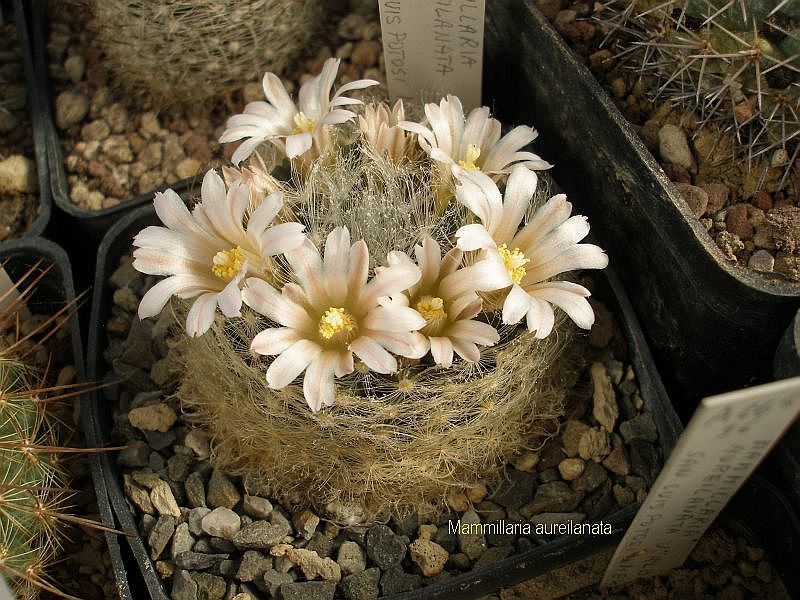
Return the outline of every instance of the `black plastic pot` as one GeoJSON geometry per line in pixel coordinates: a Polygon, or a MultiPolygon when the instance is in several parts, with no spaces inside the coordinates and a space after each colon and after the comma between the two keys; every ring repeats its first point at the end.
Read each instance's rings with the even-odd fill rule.
{"type": "Polygon", "coordinates": [[[646,148],[586,67],[579,62],[531,0],[495,0],[486,6],[486,61],[493,66],[484,72],[484,102],[492,106],[503,121],[533,124],[541,134],[535,145],[539,154],[556,164],[552,174],[570,196],[579,199],[594,228],[603,231],[604,248],[631,297],[667,385],[682,417],[688,417],[700,397],[771,379],[771,358],[779,339],[800,305],[800,286],[729,264],[646,148]]]}
{"type": "MultiPolygon", "coordinates": [[[[28,308],[34,313],[53,314],[63,307],[75,302],[76,298],[69,258],[62,248],[53,242],[40,238],[29,238],[0,243],[0,263],[14,281],[24,288],[25,282],[32,282],[39,273],[45,272],[27,303],[28,308]],[[33,272],[24,280],[25,274],[33,268],[33,272]]],[[[105,483],[107,477],[103,472],[109,469],[108,456],[103,453],[89,454],[90,465],[97,501],[103,523],[109,527],[117,527],[109,501],[105,483]]],[[[97,407],[91,404],[96,400],[88,394],[81,396],[81,420],[87,447],[98,447],[102,445],[99,434],[100,428],[97,418],[97,407]]],[[[117,590],[121,599],[127,600],[132,598],[125,582],[125,564],[122,558],[118,537],[107,532],[105,536],[118,585],[117,590]]],[[[78,315],[75,311],[69,322],[74,363],[78,373],[78,381],[85,382],[83,346],[78,315]]]]}
{"type": "Polygon", "coordinates": [[[44,136],[50,175],[48,186],[52,191],[52,196],[59,213],[56,218],[61,235],[66,246],[76,243],[76,250],[81,252],[94,245],[100,240],[108,228],[127,212],[151,201],[155,192],[170,188],[180,193],[188,189],[195,179],[190,178],[167,184],[147,193],[137,195],[132,199],[115,206],[96,211],[92,211],[81,208],[72,203],[70,199],[69,188],[60,140],[53,116],[52,105],[53,99],[49,84],[47,48],[48,14],[47,0],[30,0],[29,5],[31,14],[33,50],[36,73],[36,85],[42,105],[44,136]],[[80,246],[78,236],[87,243],[80,246]],[[63,232],[69,232],[68,236],[63,232]]]}
{"type": "Polygon", "coordinates": [[[35,158],[39,188],[39,205],[38,216],[28,229],[21,237],[31,237],[41,235],[45,230],[51,217],[52,205],[48,172],[48,167],[46,147],[46,119],[43,115],[42,99],[38,89],[35,73],[32,51],[31,38],[25,11],[22,0],[14,0],[13,7],[18,40],[21,50],[28,101],[34,140],[35,158]]]}
{"type": "MultiPolygon", "coordinates": [[[[612,523],[614,535],[597,537],[566,537],[506,559],[488,568],[472,572],[400,597],[405,598],[471,598],[525,580],[549,570],[603,550],[618,542],[635,515],[638,506],[631,505],[604,518],[605,522],[612,523]]],[[[103,360],[103,351],[107,343],[105,324],[110,315],[112,291],[107,279],[117,266],[119,258],[130,251],[133,236],[146,226],[158,223],[152,207],[143,207],[127,215],[109,230],[99,249],[90,323],[87,362],[88,378],[102,380],[108,368],[103,360]]],[[[616,304],[614,311],[619,315],[629,347],[629,355],[636,372],[642,396],[658,427],[662,456],[668,456],[681,430],[681,425],[664,390],[641,331],[625,294],[615,275],[609,272],[607,280],[600,283],[606,290],[604,298],[616,304]]],[[[121,527],[131,536],[126,541],[137,562],[141,580],[135,584],[144,586],[140,593],[149,593],[152,598],[162,598],[166,596],[144,544],[139,536],[134,519],[121,487],[119,473],[113,473],[106,483],[110,499],[121,527]]],[[[111,423],[107,416],[96,415],[107,436],[111,423]]],[[[100,406],[100,394],[96,392],[95,409],[100,406]]]]}

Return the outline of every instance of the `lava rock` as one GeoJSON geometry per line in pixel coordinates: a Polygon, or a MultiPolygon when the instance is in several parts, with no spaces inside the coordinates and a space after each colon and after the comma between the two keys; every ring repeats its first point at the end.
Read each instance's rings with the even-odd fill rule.
{"type": "Polygon", "coordinates": [[[405,556],[407,551],[405,543],[387,526],[382,524],[372,526],[367,533],[365,541],[367,553],[370,559],[383,570],[387,569],[393,565],[400,563],[405,556]]]}

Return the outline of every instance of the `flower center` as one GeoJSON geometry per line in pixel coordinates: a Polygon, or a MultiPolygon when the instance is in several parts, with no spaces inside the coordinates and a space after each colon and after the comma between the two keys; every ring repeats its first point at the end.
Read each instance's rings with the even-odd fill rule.
{"type": "Polygon", "coordinates": [[[321,317],[319,323],[319,332],[323,339],[330,341],[335,337],[348,342],[356,328],[356,322],[353,316],[343,308],[329,307],[321,317]]]}
{"type": "Polygon", "coordinates": [[[425,296],[419,300],[415,306],[415,308],[428,323],[429,323],[437,319],[446,318],[447,315],[444,309],[444,301],[438,297],[425,296]]]}
{"type": "Polygon", "coordinates": [[[230,280],[238,273],[245,261],[245,255],[244,250],[239,246],[227,250],[219,251],[213,258],[212,272],[217,277],[230,280]]]}
{"type": "Polygon", "coordinates": [[[510,251],[505,243],[497,249],[500,255],[511,279],[516,284],[520,284],[526,273],[525,264],[531,262],[518,247],[510,251]]]}
{"type": "Polygon", "coordinates": [[[304,112],[300,111],[295,115],[293,119],[295,124],[295,128],[293,129],[292,134],[307,133],[312,133],[315,127],[315,122],[307,117],[304,112]]]}
{"type": "Polygon", "coordinates": [[[480,148],[474,144],[469,144],[465,153],[464,160],[459,161],[458,165],[463,168],[469,170],[477,170],[480,168],[475,163],[480,156],[481,152],[480,148]]]}

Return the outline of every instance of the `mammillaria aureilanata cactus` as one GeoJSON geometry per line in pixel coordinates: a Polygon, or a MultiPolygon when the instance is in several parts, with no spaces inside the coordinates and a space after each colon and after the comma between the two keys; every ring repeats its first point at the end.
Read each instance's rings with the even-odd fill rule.
{"type": "Polygon", "coordinates": [[[496,477],[501,460],[544,441],[547,428],[559,414],[566,382],[574,370],[564,355],[571,328],[556,306],[581,328],[589,328],[595,319],[583,285],[553,279],[565,271],[605,267],[608,258],[598,246],[580,243],[590,228],[562,194],[546,200],[536,171],[550,166],[523,148],[536,134],[525,126],[500,139],[500,125],[483,108],[465,117],[456,97],[426,108],[430,127],[402,120],[402,107],[371,106],[356,126],[355,113],[336,106],[361,104],[340,94],[373,84],[355,81],[329,98],[337,65],[334,59],[300,91],[301,107],[296,106],[268,75],[264,82],[268,100],[231,119],[223,140],[245,139],[236,160],[244,160],[266,142],[281,150],[295,171],[287,182],[260,175],[253,163],[239,176],[227,168],[228,189],[213,170],[206,175],[200,201],[190,213],[175,194],[158,195],[155,209],[166,227],[147,228],[135,238],[134,266],[145,273],[169,276],[145,294],[139,316],[155,316],[173,294],[192,301],[181,355],[185,374],[179,394],[185,406],[213,433],[215,462],[229,472],[263,480],[277,496],[325,508],[357,505],[360,514],[370,517],[409,507],[420,510],[438,504],[448,492],[496,477]],[[262,242],[260,254],[242,240],[243,231],[262,242]],[[470,123],[484,127],[488,135],[472,135],[470,123]],[[313,140],[298,144],[304,125],[313,140]],[[258,181],[267,183],[264,193],[252,195],[258,181]],[[497,157],[492,163],[476,162],[478,156],[497,157]],[[303,102],[319,109],[310,117],[303,102]]]}

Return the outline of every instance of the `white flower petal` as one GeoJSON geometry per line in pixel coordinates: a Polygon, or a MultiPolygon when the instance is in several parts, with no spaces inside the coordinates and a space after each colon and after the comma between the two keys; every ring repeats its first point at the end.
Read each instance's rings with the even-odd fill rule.
{"type": "Polygon", "coordinates": [[[350,235],[347,227],[337,227],[326,238],[323,262],[323,274],[326,291],[332,303],[339,304],[347,295],[347,278],[350,259],[350,235]]]}
{"type": "Polygon", "coordinates": [[[396,265],[382,269],[362,290],[359,301],[360,305],[366,307],[376,306],[379,296],[395,296],[408,289],[421,278],[421,270],[415,265],[396,265]]]}
{"type": "MultiPolygon", "coordinates": [[[[426,236],[423,240],[421,245],[417,245],[414,250],[417,262],[422,272],[419,284],[423,288],[435,282],[439,276],[439,270],[441,262],[441,249],[438,243],[430,236],[426,236]]],[[[405,255],[409,261],[411,260],[405,255]]]]}
{"type": "Polygon", "coordinates": [[[530,295],[560,307],[578,326],[584,329],[590,329],[594,322],[595,317],[592,308],[586,298],[590,296],[589,290],[584,287],[574,283],[565,281],[554,281],[539,284],[526,290],[530,295]]]}
{"type": "Polygon", "coordinates": [[[554,314],[550,304],[537,298],[531,298],[530,306],[526,317],[526,322],[528,330],[535,333],[535,338],[542,339],[548,336],[552,331],[554,324],[554,314]]]}
{"type": "Polygon", "coordinates": [[[339,97],[343,94],[351,91],[363,89],[380,84],[381,83],[377,81],[372,79],[359,79],[343,85],[337,90],[335,97],[339,97]]]}
{"type": "Polygon", "coordinates": [[[537,132],[531,128],[526,126],[517,126],[497,142],[491,149],[485,160],[483,167],[487,172],[499,172],[507,168],[512,161],[512,154],[531,142],[537,137],[537,132]]]}
{"type": "Polygon", "coordinates": [[[496,249],[497,245],[494,239],[482,224],[472,224],[463,226],[456,231],[457,247],[464,251],[469,251],[481,249],[496,249]]]}
{"type": "Polygon", "coordinates": [[[453,359],[453,343],[448,337],[429,337],[430,347],[430,351],[435,363],[449,369],[452,365],[453,359]]]}
{"type": "Polygon", "coordinates": [[[602,269],[608,265],[608,257],[602,249],[595,245],[589,244],[577,244],[566,249],[559,255],[546,263],[530,268],[523,279],[523,285],[543,281],[561,273],[579,269],[602,269]]]}
{"type": "Polygon", "coordinates": [[[184,298],[189,298],[204,292],[212,291],[216,294],[217,290],[209,290],[208,281],[203,278],[192,275],[178,274],[167,278],[157,283],[146,292],[141,301],[138,310],[138,314],[141,319],[154,316],[159,314],[171,296],[180,294],[184,298]]]}
{"type": "Polygon", "coordinates": [[[324,406],[332,406],[335,402],[335,390],[334,373],[339,361],[338,353],[333,351],[323,351],[309,364],[304,375],[303,386],[304,396],[313,413],[317,412],[324,406]]]}
{"type": "Polygon", "coordinates": [[[531,303],[531,297],[517,284],[513,285],[504,302],[502,313],[503,322],[507,324],[514,324],[519,322],[528,311],[531,303]]]}
{"type": "Polygon", "coordinates": [[[241,294],[244,302],[255,311],[285,326],[301,329],[308,327],[311,318],[303,307],[281,294],[266,282],[258,278],[251,277],[246,280],[244,289],[241,294]]]}
{"type": "Polygon", "coordinates": [[[397,363],[394,357],[388,352],[377,342],[373,339],[365,335],[361,335],[350,344],[350,350],[357,356],[372,370],[376,372],[386,374],[395,372],[397,369],[397,363]]]}
{"type": "Polygon", "coordinates": [[[186,328],[187,334],[191,337],[196,337],[205,333],[210,327],[214,320],[217,304],[217,294],[213,293],[204,293],[195,300],[187,316],[186,323],[186,328]]]}
{"type": "Polygon", "coordinates": [[[418,123],[409,121],[400,121],[397,126],[408,132],[416,134],[430,146],[434,145],[435,141],[433,134],[429,129],[418,123]]]}
{"type": "Polygon", "coordinates": [[[512,170],[507,182],[504,197],[502,214],[493,233],[494,240],[502,242],[512,239],[516,233],[523,218],[527,212],[536,189],[538,180],[537,174],[518,164],[512,170]]]}
{"type": "Polygon", "coordinates": [[[380,330],[366,330],[364,333],[377,342],[386,349],[396,355],[414,359],[422,358],[428,351],[429,347],[427,337],[417,332],[392,332],[380,330]]]}
{"type": "Polygon", "coordinates": [[[470,171],[454,166],[453,172],[461,183],[456,187],[456,199],[476,215],[490,233],[494,233],[494,228],[499,221],[503,211],[502,196],[496,184],[486,175],[478,171],[470,171]]]}
{"type": "MultiPolygon", "coordinates": [[[[247,159],[260,145],[266,141],[267,137],[266,135],[259,135],[243,141],[234,152],[231,158],[233,164],[238,166],[242,161],[247,159]]],[[[223,142],[222,137],[219,141],[223,142]]]]}
{"type": "Polygon", "coordinates": [[[265,96],[281,115],[293,115],[296,111],[296,107],[279,78],[274,73],[266,73],[263,78],[262,84],[265,96]]]}
{"type": "Polygon", "coordinates": [[[330,305],[324,286],[322,267],[322,260],[317,249],[311,241],[307,239],[295,249],[284,253],[298,281],[304,290],[310,302],[315,306],[330,305]]]}
{"type": "Polygon", "coordinates": [[[480,360],[480,350],[475,344],[464,340],[460,338],[454,338],[452,341],[454,349],[458,355],[462,357],[466,361],[475,363],[480,360]]]}
{"type": "Polygon", "coordinates": [[[307,339],[300,339],[285,350],[273,361],[266,373],[266,380],[271,389],[281,389],[287,386],[301,374],[306,368],[323,350],[320,346],[307,339]]]}
{"type": "Polygon", "coordinates": [[[283,192],[273,192],[265,197],[258,206],[251,214],[248,220],[246,232],[249,236],[253,236],[257,239],[263,232],[274,220],[283,205],[283,192]]]}
{"type": "Polygon", "coordinates": [[[287,136],[285,143],[285,148],[286,156],[291,159],[301,155],[308,151],[312,147],[313,141],[312,135],[309,133],[300,133],[287,136]]]}
{"type": "Polygon", "coordinates": [[[368,248],[364,240],[360,240],[352,245],[350,251],[350,260],[348,269],[347,282],[348,295],[353,295],[356,291],[364,287],[368,279],[369,267],[369,257],[368,248]]]}
{"type": "Polygon", "coordinates": [[[266,329],[258,333],[253,339],[250,346],[251,351],[261,355],[276,355],[281,353],[287,349],[301,338],[296,330],[288,327],[281,327],[266,329]]]}
{"type": "Polygon", "coordinates": [[[371,309],[362,322],[364,327],[371,330],[380,330],[390,332],[406,332],[418,330],[425,326],[426,322],[424,318],[415,310],[409,307],[400,306],[393,302],[390,306],[381,306],[371,309]]]}
{"type": "Polygon", "coordinates": [[[487,323],[471,320],[461,320],[452,324],[448,330],[449,337],[457,337],[472,343],[490,346],[496,344],[499,340],[499,334],[496,329],[487,323]]]}
{"type": "Polygon", "coordinates": [[[239,286],[246,272],[247,265],[245,263],[238,273],[225,287],[218,295],[217,302],[222,313],[229,318],[241,316],[242,294],[239,286]]]}
{"type": "Polygon", "coordinates": [[[286,253],[298,248],[305,242],[306,238],[303,232],[305,227],[300,223],[290,222],[274,225],[266,230],[260,237],[259,241],[262,251],[262,256],[273,256],[286,253]]]}
{"type": "Polygon", "coordinates": [[[484,259],[467,267],[458,270],[443,279],[439,288],[444,293],[443,297],[450,299],[461,295],[478,291],[493,291],[506,288],[513,283],[507,269],[498,253],[494,251],[489,251],[484,259]]]}
{"type": "Polygon", "coordinates": [[[572,204],[568,202],[565,194],[560,194],[550,198],[544,205],[537,209],[529,222],[516,236],[515,241],[520,248],[528,248],[534,245],[535,241],[543,237],[547,233],[568,219],[572,210],[572,204]]]}

